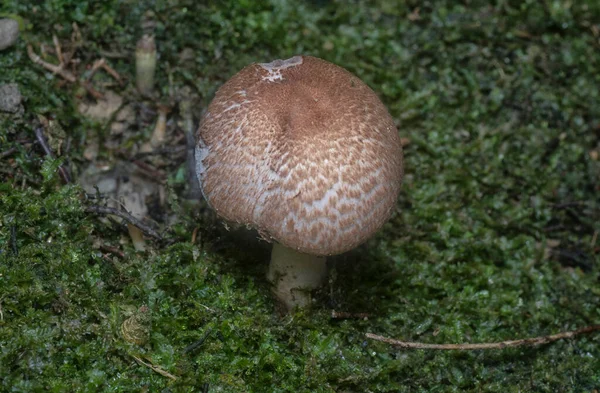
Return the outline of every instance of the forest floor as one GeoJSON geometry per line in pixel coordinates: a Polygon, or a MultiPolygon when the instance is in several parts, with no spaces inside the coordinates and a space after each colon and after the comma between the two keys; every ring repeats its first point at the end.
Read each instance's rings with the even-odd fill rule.
{"type": "Polygon", "coordinates": [[[586,334],[537,346],[468,351],[404,350],[365,337],[369,333],[408,341],[434,344],[495,342],[547,335],[600,324],[600,1],[584,1],[310,1],[46,1],[3,0],[0,17],[18,19],[21,31],[16,44],[0,52],[0,86],[15,99],[0,105],[0,392],[600,392],[600,334],[586,334]],[[186,141],[218,87],[245,65],[299,54],[315,55],[349,69],[377,92],[392,115],[405,142],[405,178],[395,214],[375,238],[348,254],[331,258],[329,280],[309,309],[280,314],[265,277],[270,245],[243,231],[227,231],[193,189],[186,163],[186,141]],[[114,206],[115,190],[126,186],[137,199],[146,226],[145,251],[136,250],[123,219],[96,214],[100,207],[114,206]],[[135,53],[137,40],[148,31],[155,36],[158,58],[155,87],[150,96],[141,96],[135,89],[135,53]],[[147,148],[156,123],[166,107],[166,139],[161,146],[147,148]]]}

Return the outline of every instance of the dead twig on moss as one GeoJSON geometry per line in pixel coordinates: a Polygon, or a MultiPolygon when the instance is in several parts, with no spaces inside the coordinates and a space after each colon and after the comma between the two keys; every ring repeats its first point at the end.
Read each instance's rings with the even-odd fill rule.
{"type": "Polygon", "coordinates": [[[145,366],[149,368],[155,372],[163,376],[171,379],[175,381],[177,380],[177,377],[171,374],[160,367],[143,361],[140,357],[133,355],[131,355],[136,361],[139,364],[145,366]]]}
{"type": "Polygon", "coordinates": [[[107,215],[114,215],[120,217],[128,223],[140,229],[144,234],[162,242],[163,238],[159,233],[149,226],[141,221],[137,219],[127,212],[119,209],[105,206],[91,205],[93,206],[88,206],[85,210],[86,212],[91,213],[107,215]]]}
{"type": "Polygon", "coordinates": [[[331,318],[334,319],[363,319],[365,320],[369,318],[371,314],[367,313],[355,313],[340,311],[332,310],[331,313],[331,318]]]}
{"type": "Polygon", "coordinates": [[[17,147],[13,147],[9,149],[2,152],[0,152],[0,159],[11,155],[16,152],[18,151],[17,147]]]}
{"type": "Polygon", "coordinates": [[[102,62],[101,67],[117,81],[120,85],[124,85],[124,81],[123,79],[117,71],[112,68],[109,64],[107,64],[104,58],[101,58],[102,62]]]}
{"type": "MultiPolygon", "coordinates": [[[[54,65],[43,60],[33,50],[32,46],[28,44],[27,48],[27,52],[32,62],[39,65],[55,74],[60,76],[69,82],[74,83],[76,82],[76,78],[74,74],[64,68],[65,64],[54,65]]],[[[60,56],[62,57],[62,52],[60,56]]]]}
{"type": "MultiPolygon", "coordinates": [[[[81,46],[82,38],[78,27],[74,22],[73,27],[73,33],[71,37],[71,50],[65,54],[62,50],[60,42],[56,35],[52,36],[54,47],[54,52],[59,63],[58,65],[47,62],[34,52],[32,45],[27,45],[27,53],[32,62],[39,65],[57,75],[66,81],[72,83],[76,83],[78,78],[76,67],[79,63],[79,60],[74,58],[75,51],[81,46]],[[67,70],[71,66],[72,71],[67,70]]],[[[92,96],[97,99],[101,99],[105,96],[93,87],[91,81],[92,77],[98,69],[103,69],[122,85],[124,81],[119,74],[111,67],[107,64],[105,59],[102,58],[95,61],[87,78],[81,78],[80,85],[92,96]]]]}
{"type": "Polygon", "coordinates": [[[111,255],[115,255],[120,258],[122,259],[125,258],[125,254],[120,250],[114,247],[106,245],[100,245],[99,248],[102,251],[107,253],[111,255]]]}
{"type": "Polygon", "coordinates": [[[106,59],[102,57],[94,62],[86,78],[89,82],[95,74],[99,69],[103,69],[116,80],[119,84],[123,85],[123,80],[119,74],[111,67],[106,63],[106,59]]]}
{"type": "Polygon", "coordinates": [[[182,352],[185,354],[195,350],[196,349],[202,345],[210,335],[212,332],[212,328],[209,328],[207,332],[197,341],[185,347],[182,352]]]}
{"type": "Polygon", "coordinates": [[[498,342],[488,343],[439,344],[431,344],[416,342],[407,342],[381,336],[370,333],[366,333],[366,337],[375,340],[383,342],[405,349],[420,349],[443,350],[476,350],[499,349],[503,349],[511,347],[530,346],[536,346],[551,343],[563,339],[571,338],[583,334],[591,333],[600,330],[600,325],[592,325],[572,331],[563,332],[552,335],[498,342]]]}

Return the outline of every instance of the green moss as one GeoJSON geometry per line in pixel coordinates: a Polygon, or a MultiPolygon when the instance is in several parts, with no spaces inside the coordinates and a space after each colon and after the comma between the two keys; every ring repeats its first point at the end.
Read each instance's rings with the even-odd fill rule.
{"type": "MultiPolygon", "coordinates": [[[[365,339],[364,332],[429,343],[486,342],[545,335],[599,322],[599,163],[590,152],[598,150],[600,63],[597,32],[600,10],[596,1],[500,2],[495,6],[472,0],[468,6],[451,1],[409,2],[400,6],[394,1],[357,2],[318,1],[142,2],[96,2],[57,0],[37,4],[9,0],[0,4],[0,14],[19,15],[27,28],[17,46],[0,53],[0,82],[16,81],[24,95],[25,114],[19,119],[0,117],[0,153],[16,146],[18,151],[0,161],[0,372],[6,392],[129,391],[200,392],[208,386],[210,392],[523,392],[591,391],[600,388],[599,335],[584,336],[536,348],[465,352],[402,351],[365,339]],[[24,148],[16,139],[32,139],[37,114],[56,118],[73,139],[70,163],[77,168],[90,128],[73,110],[72,93],[26,57],[26,43],[51,42],[50,31],[67,40],[76,21],[85,41],[78,55],[91,63],[100,51],[131,53],[140,32],[139,20],[148,9],[155,11],[158,48],[161,56],[157,85],[167,97],[170,87],[191,86],[206,104],[220,84],[247,63],[306,53],[333,61],[356,73],[378,92],[411,143],[406,148],[406,176],[397,212],[376,238],[347,255],[333,258],[330,282],[318,295],[314,308],[283,317],[276,312],[265,278],[267,248],[217,228],[175,198],[182,186],[181,169],[171,175],[170,203],[182,220],[168,233],[171,241],[147,253],[137,253],[125,242],[123,259],[97,249],[97,242],[119,245],[120,231],[84,213],[83,193],[77,186],[61,186],[55,170],[62,161],[42,159],[41,150],[24,148]],[[144,305],[150,309],[149,341],[139,346],[122,339],[121,323],[144,305]],[[330,309],[370,314],[369,319],[334,320],[330,309]],[[134,361],[134,355],[176,376],[176,382],[134,361]],[[201,244],[189,244],[189,234],[200,225],[201,244]],[[193,60],[180,62],[179,53],[186,48],[193,49],[193,60]]],[[[120,57],[109,62],[123,75],[133,79],[133,60],[120,57]]]]}

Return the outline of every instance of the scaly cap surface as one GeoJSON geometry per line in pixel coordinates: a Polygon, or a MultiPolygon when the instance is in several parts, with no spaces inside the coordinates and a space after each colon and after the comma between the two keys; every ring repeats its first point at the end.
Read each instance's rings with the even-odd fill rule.
{"type": "Polygon", "coordinates": [[[196,155],[197,172],[205,198],[221,217],[228,221],[254,228],[267,240],[275,241],[300,252],[317,255],[334,255],[350,250],[366,240],[376,232],[389,217],[395,205],[403,174],[403,157],[399,137],[391,117],[375,93],[358,78],[342,68],[320,59],[307,56],[296,56],[289,59],[249,65],[234,76],[219,89],[199,127],[196,155]]]}

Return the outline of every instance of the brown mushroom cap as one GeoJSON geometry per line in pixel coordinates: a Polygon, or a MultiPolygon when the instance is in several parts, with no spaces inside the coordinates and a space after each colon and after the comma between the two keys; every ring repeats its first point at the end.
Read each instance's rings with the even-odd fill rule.
{"type": "Polygon", "coordinates": [[[335,255],[352,249],[372,236],[389,217],[396,203],[403,174],[403,156],[399,137],[391,116],[374,92],[358,78],[342,68],[320,59],[307,56],[296,56],[289,59],[249,65],[234,76],[219,89],[199,127],[196,155],[198,175],[205,198],[221,217],[228,221],[254,228],[265,238],[301,252],[316,255],[335,255]]]}

